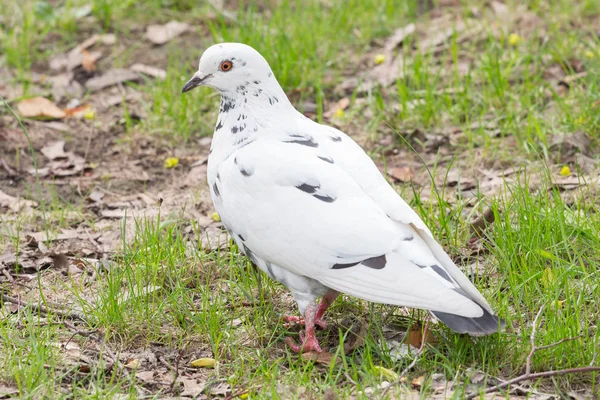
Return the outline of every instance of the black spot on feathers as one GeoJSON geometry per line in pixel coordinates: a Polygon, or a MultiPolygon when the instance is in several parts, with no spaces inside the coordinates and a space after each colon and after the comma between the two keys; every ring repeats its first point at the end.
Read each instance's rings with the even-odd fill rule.
{"type": "Polygon", "coordinates": [[[343,269],[352,267],[361,264],[370,268],[375,269],[383,269],[386,265],[387,262],[385,254],[380,256],[374,257],[363,260],[359,262],[351,263],[344,263],[334,264],[331,269],[343,269]]]}

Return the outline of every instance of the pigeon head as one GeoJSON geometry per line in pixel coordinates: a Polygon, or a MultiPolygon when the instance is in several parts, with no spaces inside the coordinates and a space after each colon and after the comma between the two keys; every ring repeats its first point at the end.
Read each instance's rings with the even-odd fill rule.
{"type": "Polygon", "coordinates": [[[183,87],[182,92],[187,92],[198,86],[207,86],[215,89],[222,93],[227,93],[244,91],[250,84],[258,85],[271,79],[276,82],[268,63],[260,53],[247,45],[239,43],[222,43],[213,45],[202,54],[199,64],[199,69],[183,87]]]}

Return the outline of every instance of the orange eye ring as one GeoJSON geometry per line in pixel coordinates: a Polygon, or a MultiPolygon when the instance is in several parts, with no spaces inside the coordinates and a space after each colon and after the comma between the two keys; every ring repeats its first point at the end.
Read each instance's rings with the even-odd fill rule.
{"type": "Polygon", "coordinates": [[[227,60],[223,61],[222,61],[220,65],[220,70],[226,72],[230,71],[233,67],[233,63],[231,61],[227,60]]]}

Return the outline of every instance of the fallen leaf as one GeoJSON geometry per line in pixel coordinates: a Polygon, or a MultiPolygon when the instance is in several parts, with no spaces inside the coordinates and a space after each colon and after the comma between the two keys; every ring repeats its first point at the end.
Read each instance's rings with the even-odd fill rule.
{"type": "Polygon", "coordinates": [[[148,25],[146,32],[146,37],[153,43],[159,45],[165,44],[174,38],[184,33],[190,28],[189,24],[176,21],[171,21],[164,25],[148,25]]]}
{"type": "Polygon", "coordinates": [[[134,369],[138,368],[140,364],[140,360],[136,358],[134,358],[130,360],[123,366],[126,368],[130,369],[134,369]]]}
{"type": "Polygon", "coordinates": [[[138,81],[140,78],[138,74],[133,71],[126,69],[115,68],[108,71],[102,75],[88,80],[85,85],[86,88],[93,91],[96,91],[128,81],[138,81]]]}
{"type": "Polygon", "coordinates": [[[394,381],[398,380],[399,376],[395,371],[386,368],[381,366],[373,366],[373,369],[376,375],[378,375],[390,380],[394,381]]]}
{"type": "Polygon", "coordinates": [[[415,33],[416,29],[416,25],[412,23],[400,28],[395,30],[393,34],[385,40],[384,50],[386,54],[390,55],[396,47],[397,47],[403,42],[405,38],[415,33]]]}
{"type": "Polygon", "coordinates": [[[65,112],[49,100],[43,97],[36,97],[20,101],[17,105],[17,111],[25,118],[43,118],[60,119],[66,116],[65,112]]]}
{"type": "Polygon", "coordinates": [[[199,359],[194,360],[190,363],[193,367],[202,368],[214,368],[216,361],[212,358],[201,358],[199,359]]]}
{"type": "Polygon", "coordinates": [[[18,213],[28,208],[37,206],[37,203],[34,201],[28,200],[21,198],[11,196],[7,194],[0,190],[0,208],[10,208],[13,212],[18,213]]]}
{"type": "Polygon", "coordinates": [[[499,17],[503,17],[508,15],[509,11],[507,5],[498,1],[493,0],[490,4],[491,7],[495,14],[499,17]]]}
{"type": "Polygon", "coordinates": [[[334,355],[326,351],[321,352],[306,352],[301,354],[301,358],[307,361],[311,361],[322,365],[329,366],[333,363],[336,364],[342,361],[336,356],[334,360],[334,355]]]}
{"type": "Polygon", "coordinates": [[[71,72],[67,72],[65,73],[50,77],[48,77],[48,82],[52,83],[52,87],[51,91],[53,99],[57,102],[61,101],[64,97],[71,98],[79,98],[83,93],[83,88],[79,82],[74,79],[74,74],[71,72]]]}
{"type": "Polygon", "coordinates": [[[338,116],[342,116],[344,110],[347,109],[350,104],[350,99],[346,97],[343,97],[325,112],[324,111],[323,115],[325,118],[329,118],[333,116],[334,115],[338,116]],[[342,115],[338,115],[341,110],[342,114],[342,115]]]}
{"type": "Polygon", "coordinates": [[[9,387],[4,385],[5,384],[0,384],[0,397],[5,398],[3,397],[12,398],[13,396],[14,395],[19,394],[19,390],[16,388],[9,387]]]}
{"type": "Polygon", "coordinates": [[[388,175],[392,177],[395,181],[400,182],[409,182],[413,180],[414,174],[411,168],[409,167],[394,167],[388,170],[388,175]]]}
{"type": "Polygon", "coordinates": [[[62,141],[57,141],[47,145],[42,148],[41,152],[44,156],[50,160],[54,160],[60,158],[66,158],[68,154],[64,151],[65,141],[61,140],[62,141]]]}
{"type": "Polygon", "coordinates": [[[71,152],[64,152],[64,141],[59,141],[47,146],[42,149],[42,153],[51,160],[44,168],[38,168],[36,172],[35,168],[29,168],[28,172],[33,175],[37,175],[41,177],[45,177],[51,175],[61,177],[74,175],[84,170],[85,165],[85,161],[82,157],[71,152]]]}
{"type": "Polygon", "coordinates": [[[478,237],[482,235],[486,228],[494,222],[495,218],[494,210],[488,207],[483,214],[474,220],[471,224],[471,237],[478,237]]]}
{"type": "Polygon", "coordinates": [[[344,342],[344,352],[347,354],[352,352],[358,348],[363,346],[366,338],[368,334],[368,322],[361,322],[359,331],[356,333],[351,331],[349,334],[351,340],[344,342]]]}
{"type": "Polygon", "coordinates": [[[416,378],[415,378],[411,381],[411,385],[416,388],[419,389],[422,387],[425,381],[425,375],[423,375],[416,378]]]}
{"type": "Polygon", "coordinates": [[[53,253],[48,255],[53,261],[53,268],[56,269],[62,269],[66,268],[69,264],[69,259],[66,255],[53,253]]]}
{"type": "Polygon", "coordinates": [[[135,374],[136,378],[147,383],[150,383],[154,381],[154,371],[140,371],[142,372],[138,372],[135,374]]]}
{"type": "MultiPolygon", "coordinates": [[[[416,323],[411,326],[407,332],[407,343],[415,348],[419,349],[423,340],[423,331],[422,327],[420,323],[416,323]]],[[[436,340],[429,328],[426,332],[425,343],[434,344],[436,340]]]]}
{"type": "Polygon", "coordinates": [[[219,214],[217,212],[213,212],[211,216],[214,221],[219,222],[221,221],[219,214]]]}
{"type": "Polygon", "coordinates": [[[204,383],[198,383],[197,379],[192,379],[179,376],[176,381],[183,384],[184,390],[180,394],[180,396],[185,396],[194,397],[198,395],[203,392],[206,386],[204,383]]]}
{"type": "Polygon", "coordinates": [[[133,71],[144,74],[161,80],[165,80],[166,76],[166,70],[159,68],[138,63],[136,63],[129,68],[133,71]]]}
{"type": "Polygon", "coordinates": [[[231,391],[230,387],[228,383],[223,382],[213,386],[210,389],[210,393],[213,395],[218,396],[222,396],[227,394],[231,391]]]}
{"type": "Polygon", "coordinates": [[[68,116],[73,117],[79,118],[84,117],[89,113],[93,113],[93,110],[91,106],[92,105],[86,104],[71,108],[68,108],[64,110],[68,116]]]}
{"type": "Polygon", "coordinates": [[[379,65],[383,63],[384,62],[386,58],[384,54],[376,54],[374,60],[375,65],[379,65]]]}
{"type": "MultiPolygon", "coordinates": [[[[52,59],[49,64],[50,68],[54,70],[66,69],[66,70],[70,71],[82,65],[83,57],[83,51],[84,51],[95,44],[106,35],[93,35],[72,49],[65,55],[60,55],[52,59]]],[[[90,52],[89,57],[94,59],[93,62],[97,61],[101,56],[101,52],[90,52]]]]}
{"type": "Polygon", "coordinates": [[[43,242],[65,240],[74,239],[80,237],[82,233],[72,229],[62,229],[60,233],[56,234],[51,234],[49,235],[45,232],[34,232],[28,233],[24,236],[26,240],[30,237],[31,238],[38,242],[43,242]]]}
{"type": "Polygon", "coordinates": [[[86,50],[81,50],[82,58],[81,64],[84,69],[85,70],[89,72],[95,71],[97,67],[96,66],[96,62],[98,58],[99,60],[100,55],[98,54],[91,53],[86,50]]]}
{"type": "Polygon", "coordinates": [[[88,196],[88,199],[95,203],[102,203],[102,200],[105,195],[105,193],[101,191],[97,190],[93,190],[88,196]]]}

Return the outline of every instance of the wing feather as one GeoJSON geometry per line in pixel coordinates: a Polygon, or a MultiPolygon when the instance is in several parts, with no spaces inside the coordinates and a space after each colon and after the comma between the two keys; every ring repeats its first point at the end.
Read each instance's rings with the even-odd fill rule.
{"type": "MultiPolygon", "coordinates": [[[[446,269],[454,281],[450,281],[435,271],[444,260],[439,260],[431,245],[419,231],[430,234],[425,225],[407,204],[409,224],[393,216],[398,210],[388,210],[373,194],[380,190],[379,186],[368,185],[368,190],[338,162],[338,153],[329,153],[334,162],[323,162],[315,146],[306,146],[273,140],[258,140],[236,152],[232,161],[223,162],[219,170],[223,183],[219,195],[225,224],[238,229],[245,239],[245,244],[255,254],[296,274],[314,279],[336,290],[371,301],[426,309],[468,317],[480,317],[483,313],[481,307],[468,297],[455,290],[461,278],[446,269]],[[252,175],[242,172],[252,170],[252,175]]],[[[370,165],[365,163],[362,157],[355,157],[356,169],[366,168],[368,178],[370,165]]]]}

